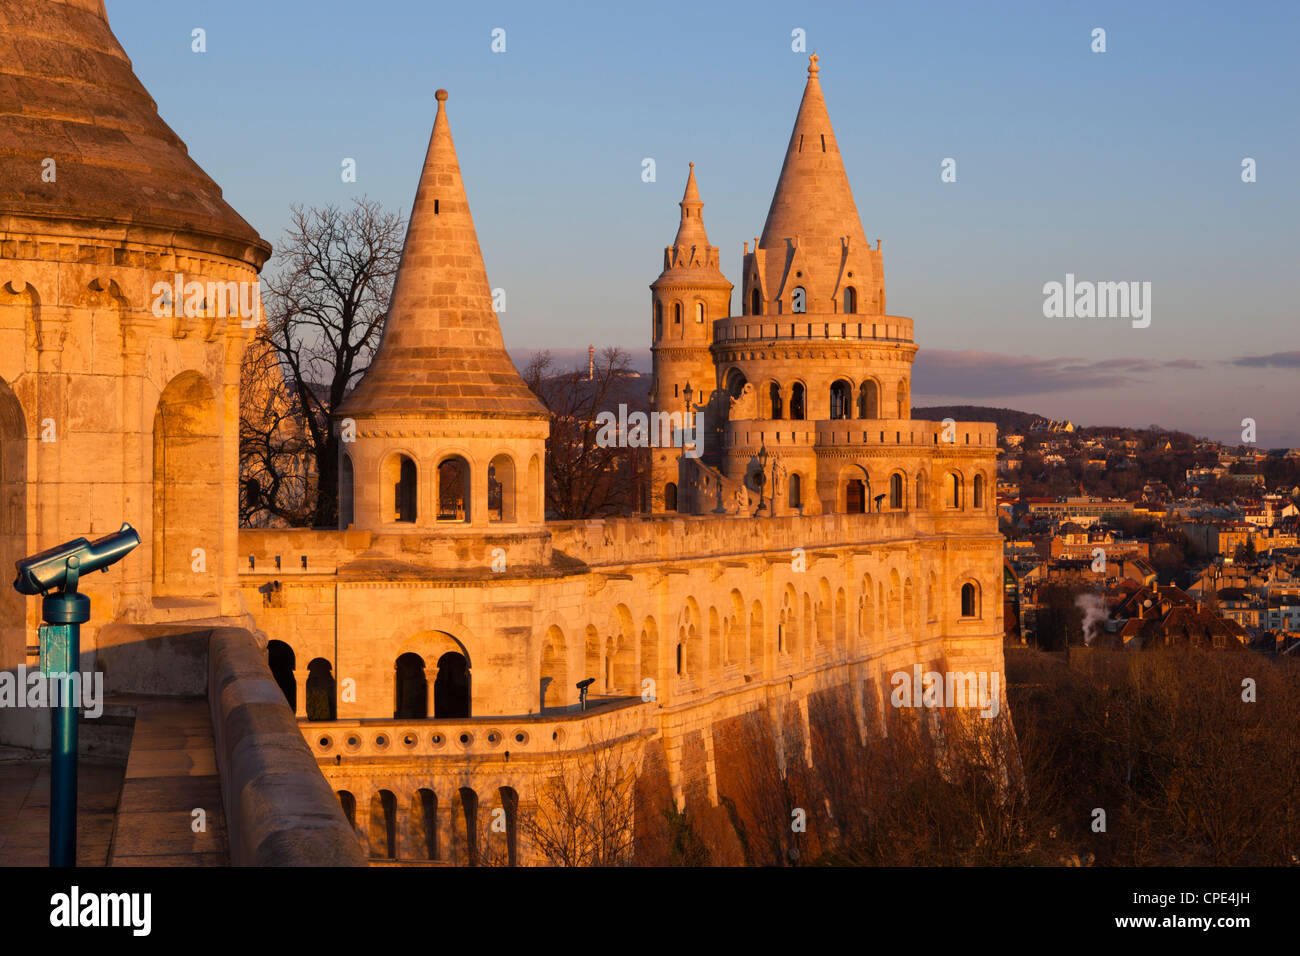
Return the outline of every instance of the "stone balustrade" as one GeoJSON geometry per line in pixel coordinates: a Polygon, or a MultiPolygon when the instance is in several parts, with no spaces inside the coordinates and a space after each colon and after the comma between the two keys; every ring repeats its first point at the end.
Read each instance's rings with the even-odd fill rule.
{"type": "Polygon", "coordinates": [[[353,719],[322,722],[301,721],[298,727],[316,759],[390,758],[448,757],[517,759],[524,756],[580,750],[596,742],[606,743],[624,736],[643,734],[653,729],[654,703],[643,703],[639,697],[593,699],[585,712],[574,707],[553,709],[541,714],[469,718],[353,719]]]}
{"type": "Polygon", "coordinates": [[[759,344],[790,340],[842,340],[889,343],[911,343],[913,339],[913,319],[899,316],[851,314],[839,315],[814,315],[793,314],[778,316],[743,315],[718,319],[713,322],[715,347],[729,347],[746,343],[759,344]]]}

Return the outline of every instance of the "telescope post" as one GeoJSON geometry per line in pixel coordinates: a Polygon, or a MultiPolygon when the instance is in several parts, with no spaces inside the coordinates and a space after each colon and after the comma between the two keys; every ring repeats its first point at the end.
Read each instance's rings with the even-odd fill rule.
{"type": "Polygon", "coordinates": [[[68,584],[62,592],[46,596],[42,603],[42,616],[45,623],[39,630],[41,669],[51,693],[51,777],[49,847],[51,867],[74,867],[76,862],[78,783],[78,700],[73,700],[71,675],[78,673],[80,625],[90,619],[90,602],[87,596],[76,592],[77,573],[75,567],[70,567],[68,584]],[[64,681],[53,678],[57,674],[69,675],[64,681]]]}

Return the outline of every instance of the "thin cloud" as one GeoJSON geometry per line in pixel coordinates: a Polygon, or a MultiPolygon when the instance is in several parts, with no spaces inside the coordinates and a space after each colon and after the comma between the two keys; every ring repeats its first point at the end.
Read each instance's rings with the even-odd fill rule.
{"type": "Polygon", "coordinates": [[[1237,366],[1248,367],[1300,368],[1300,351],[1285,351],[1256,356],[1245,356],[1230,360],[1230,364],[1237,366]]]}

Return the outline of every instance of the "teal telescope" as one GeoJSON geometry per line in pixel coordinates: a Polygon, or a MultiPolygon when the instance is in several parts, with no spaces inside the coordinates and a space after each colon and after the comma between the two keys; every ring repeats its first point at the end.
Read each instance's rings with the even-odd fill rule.
{"type": "Polygon", "coordinates": [[[80,575],[98,570],[106,571],[140,544],[139,534],[127,523],[120,530],[92,542],[82,537],[15,562],[17,574],[13,587],[26,596],[42,595],[42,626],[40,630],[40,668],[51,689],[51,725],[50,866],[72,868],[76,863],[78,701],[69,694],[70,681],[63,681],[63,694],[57,694],[58,683],[50,675],[75,673],[79,666],[79,626],[90,619],[90,599],[77,591],[80,575]]]}

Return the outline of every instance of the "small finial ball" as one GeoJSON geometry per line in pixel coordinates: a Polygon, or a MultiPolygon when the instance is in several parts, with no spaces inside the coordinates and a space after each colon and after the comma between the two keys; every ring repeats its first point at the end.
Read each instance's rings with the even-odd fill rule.
{"type": "Polygon", "coordinates": [[[818,74],[819,70],[817,63],[819,58],[815,53],[810,56],[809,76],[814,76],[818,74]]]}
{"type": "Polygon", "coordinates": [[[438,89],[435,93],[435,97],[437,101],[441,102],[445,102],[448,97],[448,92],[444,89],[438,89]]]}

